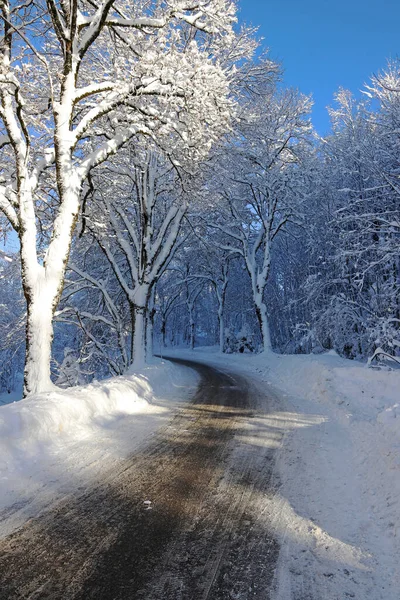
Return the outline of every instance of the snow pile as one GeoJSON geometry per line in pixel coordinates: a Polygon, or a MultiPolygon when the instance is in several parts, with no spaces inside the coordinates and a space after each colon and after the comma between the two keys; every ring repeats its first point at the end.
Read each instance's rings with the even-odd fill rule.
{"type": "Polygon", "coordinates": [[[144,368],[142,373],[98,382],[85,386],[54,391],[31,396],[23,400],[0,407],[0,473],[12,471],[26,465],[26,461],[39,459],[42,454],[58,450],[69,443],[79,441],[98,434],[102,428],[109,427],[115,422],[130,415],[159,412],[161,407],[157,403],[157,397],[165,397],[187,388],[188,383],[193,385],[195,377],[192,373],[171,363],[160,362],[144,368]]]}
{"type": "Polygon", "coordinates": [[[108,383],[100,383],[74,389],[56,391],[32,396],[22,401],[4,406],[0,412],[0,469],[9,469],[13,462],[11,458],[17,456],[24,458],[37,454],[47,445],[64,445],[68,439],[74,440],[83,439],[108,422],[122,416],[145,410],[151,395],[151,387],[147,379],[140,377],[133,377],[129,379],[115,379],[108,383]]]}
{"type": "Polygon", "coordinates": [[[131,453],[169,419],[182,401],[186,401],[196,389],[199,377],[195,371],[172,363],[155,359],[152,364],[143,368],[140,373],[134,373],[85,386],[39,394],[17,402],[0,406],[0,511],[16,502],[20,505],[30,504],[14,523],[3,523],[0,533],[8,533],[60,493],[69,491],[79,484],[86,485],[89,478],[94,477],[131,453]]]}

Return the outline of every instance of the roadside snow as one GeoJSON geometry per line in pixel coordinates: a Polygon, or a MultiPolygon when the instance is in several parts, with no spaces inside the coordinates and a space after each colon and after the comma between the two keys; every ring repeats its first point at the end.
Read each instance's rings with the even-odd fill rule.
{"type": "Polygon", "coordinates": [[[38,513],[57,498],[79,486],[88,485],[90,478],[98,477],[115,463],[134,451],[171,417],[179,402],[185,400],[195,391],[198,381],[198,374],[190,369],[155,359],[152,364],[143,368],[141,372],[94,383],[90,385],[34,395],[26,399],[0,406],[0,536],[8,534],[32,515],[38,513]]]}
{"type": "Polygon", "coordinates": [[[264,416],[266,437],[271,436],[272,428],[283,433],[283,441],[277,453],[277,494],[268,501],[268,523],[280,540],[281,550],[275,580],[274,600],[305,599],[343,600],[349,598],[376,600],[398,600],[400,596],[400,446],[400,371],[370,369],[359,363],[342,359],[333,352],[320,355],[221,355],[213,348],[200,349],[172,354],[206,362],[215,366],[247,375],[262,392],[275,394],[280,401],[276,412],[264,416]]]}
{"type": "MultiPolygon", "coordinates": [[[[273,409],[250,419],[237,443],[250,447],[266,446],[276,448],[276,492],[268,496],[259,494],[260,526],[272,531],[280,541],[281,550],[275,577],[274,600],[306,599],[343,600],[350,598],[361,600],[398,600],[400,587],[400,534],[400,413],[399,408],[400,372],[369,369],[359,363],[344,360],[332,353],[317,356],[249,355],[222,355],[210,348],[169,353],[247,375],[261,393],[274,396],[273,409]]],[[[0,535],[5,535],[64,495],[89,485],[140,445],[171,417],[179,399],[185,399],[197,384],[198,376],[186,368],[159,361],[141,373],[85,387],[53,392],[0,407],[0,535]]]]}

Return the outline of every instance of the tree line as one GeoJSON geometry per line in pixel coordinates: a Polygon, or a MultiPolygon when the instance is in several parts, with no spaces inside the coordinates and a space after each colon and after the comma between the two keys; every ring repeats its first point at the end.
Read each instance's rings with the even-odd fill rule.
{"type": "Polygon", "coordinates": [[[6,243],[0,255],[0,383],[5,389],[13,385],[14,375],[23,369],[25,394],[51,390],[56,385],[74,385],[98,377],[123,374],[131,365],[139,369],[153,352],[169,345],[218,344],[221,352],[254,351],[308,352],[334,349],[347,358],[394,359],[399,355],[399,213],[400,67],[395,61],[365,87],[362,100],[356,101],[349,92],[340,89],[331,110],[332,133],[321,140],[313,129],[310,117],[312,100],[295,90],[282,88],[280,65],[259,54],[255,30],[238,24],[235,5],[227,0],[159,1],[79,0],[0,0],[0,227],[6,243]],[[19,252],[10,253],[7,240],[18,239],[19,252]]]}

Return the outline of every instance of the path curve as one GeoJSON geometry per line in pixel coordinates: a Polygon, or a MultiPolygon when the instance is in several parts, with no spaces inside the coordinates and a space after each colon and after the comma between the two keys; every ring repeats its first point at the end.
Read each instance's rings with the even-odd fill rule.
{"type": "MultiPolygon", "coordinates": [[[[97,485],[68,496],[40,517],[32,519],[20,529],[0,542],[0,599],[81,600],[204,600],[268,598],[278,552],[278,544],[257,513],[260,496],[271,495],[274,448],[245,442],[249,424],[261,410],[259,394],[245,378],[191,361],[172,359],[198,371],[202,377],[196,395],[156,437],[149,445],[125,460],[97,485]]],[[[268,410],[268,397],[262,397],[262,411],[268,410]]]]}

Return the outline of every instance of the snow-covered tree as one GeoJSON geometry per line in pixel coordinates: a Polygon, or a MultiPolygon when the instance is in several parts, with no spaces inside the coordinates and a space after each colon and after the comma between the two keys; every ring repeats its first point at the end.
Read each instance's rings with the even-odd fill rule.
{"type": "Polygon", "coordinates": [[[124,160],[115,165],[111,162],[100,178],[99,188],[94,195],[89,213],[85,217],[88,229],[94,237],[111,266],[116,279],[126,297],[132,315],[133,355],[133,364],[138,367],[146,360],[146,324],[152,310],[149,306],[151,295],[157,282],[173,257],[178,246],[181,224],[187,208],[188,194],[175,168],[158,153],[151,149],[146,148],[133,155],[126,155],[124,160]],[[110,178],[111,185],[107,185],[105,178],[110,178]]]}
{"type": "Polygon", "coordinates": [[[312,176],[311,193],[304,207],[305,227],[297,232],[298,242],[292,237],[288,242],[302,262],[295,273],[291,261],[286,259],[282,248],[278,248],[278,269],[272,276],[277,279],[274,291],[281,296],[290,281],[292,298],[283,302],[286,306],[285,327],[289,325],[293,332],[291,339],[288,331],[280,333],[281,343],[287,338],[287,347],[303,350],[333,348],[348,358],[398,354],[400,316],[399,311],[399,265],[398,254],[399,212],[399,191],[397,187],[399,168],[398,156],[400,116],[399,110],[400,90],[398,65],[393,63],[367,87],[362,101],[356,101],[350,92],[341,89],[336,96],[336,104],[330,111],[332,122],[332,133],[321,142],[312,176]]]}
{"type": "Polygon", "coordinates": [[[73,325],[80,333],[78,339],[80,360],[86,364],[88,368],[99,376],[123,374],[129,366],[132,356],[127,343],[130,330],[130,316],[125,305],[125,299],[115,279],[111,266],[104,259],[92,239],[91,246],[82,251],[80,247],[73,252],[72,259],[69,264],[69,269],[59,310],[55,314],[56,323],[73,325]]]}
{"type": "Polygon", "coordinates": [[[153,139],[173,156],[186,149],[195,159],[203,156],[228,124],[232,105],[229,96],[229,70],[223,68],[216,58],[232,47],[235,6],[230,0],[213,0],[154,2],[143,0],[127,3],[122,0],[61,0],[33,0],[29,2],[0,0],[0,208],[19,236],[24,293],[27,303],[27,331],[25,381],[25,394],[51,389],[50,358],[53,333],[52,318],[60,298],[74,229],[79,213],[84,183],[90,171],[116,153],[131,138],[142,134],[153,139]]]}
{"type": "Polygon", "coordinates": [[[163,275],[157,283],[155,299],[156,319],[158,315],[158,322],[160,334],[160,343],[161,349],[165,349],[167,345],[168,335],[167,327],[170,321],[170,318],[173,312],[184,306],[183,293],[183,284],[180,272],[173,268],[165,270],[163,275]]]}
{"type": "Polygon", "coordinates": [[[367,98],[357,103],[350,93],[342,90],[338,93],[336,107],[331,110],[333,133],[324,143],[325,157],[324,176],[330,187],[330,194],[334,199],[334,210],[331,221],[326,223],[332,243],[329,272],[319,270],[318,284],[328,290],[325,305],[319,305],[317,326],[329,332],[326,337],[335,349],[351,358],[370,355],[380,348],[387,353],[396,355],[400,346],[398,330],[400,325],[398,240],[399,232],[399,190],[397,183],[400,166],[398,157],[400,116],[400,73],[398,65],[389,65],[388,70],[366,87],[367,98]]]}
{"type": "Polygon", "coordinates": [[[238,126],[238,138],[226,150],[223,165],[219,173],[221,180],[221,205],[218,209],[219,217],[210,220],[209,226],[219,233],[219,247],[242,256],[250,276],[254,303],[262,337],[262,343],[265,350],[272,349],[265,293],[271,266],[271,249],[276,238],[288,223],[299,221],[301,213],[300,206],[305,197],[305,171],[300,167],[310,143],[311,128],[309,120],[310,100],[290,90],[281,93],[274,90],[269,96],[258,98],[255,104],[246,112],[238,126]]]}
{"type": "MultiPolygon", "coordinates": [[[[229,262],[232,257],[231,253],[221,249],[209,242],[207,243],[198,244],[195,251],[196,261],[192,261],[192,263],[188,269],[186,275],[187,280],[192,284],[192,294],[188,294],[188,298],[192,297],[197,300],[196,290],[200,293],[211,289],[214,292],[217,303],[218,333],[218,343],[220,352],[224,352],[225,346],[225,324],[224,313],[226,296],[229,279],[229,262]]],[[[190,317],[193,313],[193,307],[188,299],[188,306],[190,317]]],[[[191,321],[193,328],[194,323],[191,321]]]]}

